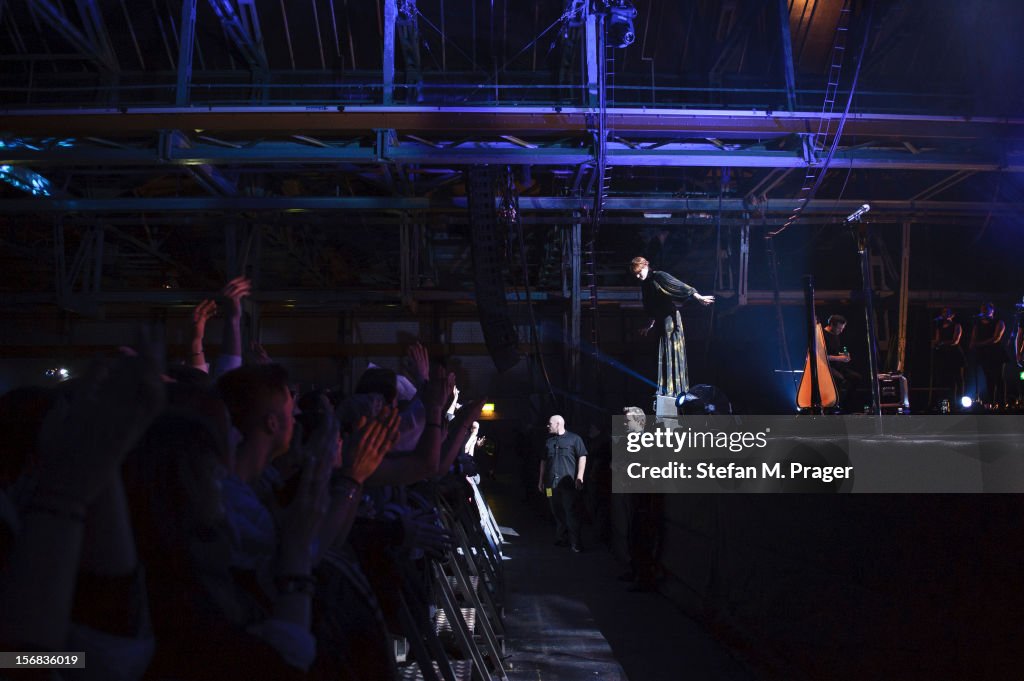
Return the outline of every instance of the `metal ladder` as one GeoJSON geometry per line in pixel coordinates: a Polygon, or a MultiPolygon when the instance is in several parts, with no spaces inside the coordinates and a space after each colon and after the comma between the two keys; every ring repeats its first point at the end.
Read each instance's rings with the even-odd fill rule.
{"type": "Polygon", "coordinates": [[[833,127],[833,116],[847,43],[852,12],[851,7],[851,0],[844,0],[838,19],[831,53],[824,98],[817,132],[812,136],[803,136],[803,155],[807,166],[804,179],[793,211],[782,226],[776,233],[780,232],[796,222],[809,201],[813,198],[828,168],[818,164],[827,145],[826,141],[836,131],[833,127]]]}
{"type": "MultiPolygon", "coordinates": [[[[607,123],[608,96],[609,90],[614,89],[615,69],[615,48],[608,46],[604,34],[607,29],[603,21],[601,35],[603,58],[600,62],[602,71],[599,75],[597,127],[595,143],[595,154],[596,158],[594,182],[594,199],[589,229],[584,240],[583,249],[583,271],[585,276],[591,315],[591,323],[590,352],[594,358],[595,371],[600,372],[602,362],[598,361],[600,350],[598,283],[598,242],[601,220],[604,215],[604,206],[610,194],[611,180],[610,168],[607,162],[607,142],[612,133],[607,123]]],[[[598,374],[597,385],[603,385],[598,374]]]]}

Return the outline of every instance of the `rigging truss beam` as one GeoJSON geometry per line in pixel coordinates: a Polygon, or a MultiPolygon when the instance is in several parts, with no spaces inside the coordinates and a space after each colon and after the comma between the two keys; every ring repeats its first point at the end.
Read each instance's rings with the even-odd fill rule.
{"type": "MultiPolygon", "coordinates": [[[[167,129],[200,129],[219,132],[248,133],[320,134],[334,132],[367,132],[374,129],[391,128],[402,134],[511,134],[586,134],[593,126],[594,109],[561,107],[423,107],[419,106],[361,107],[323,105],[298,107],[238,107],[0,110],[0,129],[23,135],[123,136],[167,129]]],[[[654,135],[709,137],[725,139],[808,134],[817,130],[822,114],[816,111],[788,111],[693,109],[640,109],[614,108],[608,110],[608,124],[619,136],[654,135]]],[[[844,136],[895,140],[996,140],[1006,142],[1024,142],[1024,118],[937,116],[901,114],[849,113],[844,129],[844,136]]],[[[826,114],[838,119],[842,113],[826,114]]]]}
{"type": "MultiPolygon", "coordinates": [[[[374,165],[383,163],[451,166],[483,164],[575,167],[592,162],[593,154],[588,145],[572,144],[532,148],[505,141],[484,141],[458,146],[448,140],[439,142],[388,144],[385,148],[341,142],[317,147],[299,142],[258,142],[228,145],[196,143],[168,148],[125,147],[119,148],[81,144],[63,147],[37,148],[0,144],[0,163],[38,167],[99,165],[114,167],[176,164],[188,166],[241,166],[263,164],[319,165],[332,164],[374,165]]],[[[609,166],[776,168],[804,168],[809,164],[801,149],[777,150],[756,146],[731,145],[722,147],[707,143],[655,143],[644,147],[609,141],[606,160],[609,166]]],[[[990,172],[1024,172],[1024,150],[1012,152],[985,144],[969,152],[937,149],[914,153],[902,147],[876,148],[860,147],[837,152],[830,163],[833,169],[923,170],[990,172]]]]}
{"type": "Polygon", "coordinates": [[[58,6],[49,0],[37,0],[30,5],[34,11],[62,37],[77,50],[95,61],[102,71],[115,74],[119,69],[101,13],[94,0],[77,0],[80,15],[86,27],[86,32],[82,31],[69,20],[58,6]]]}
{"type": "Polygon", "coordinates": [[[250,68],[257,73],[265,73],[269,67],[263,44],[263,40],[256,10],[253,0],[234,0],[209,0],[210,5],[218,17],[225,32],[246,61],[250,68]]]}
{"type": "MultiPolygon", "coordinates": [[[[178,198],[137,198],[81,199],[57,198],[11,199],[0,201],[0,214],[63,213],[142,213],[252,211],[315,211],[319,212],[370,211],[423,211],[466,210],[466,198],[386,197],[182,197],[178,198]]],[[[1024,203],[1012,202],[922,201],[890,200],[871,202],[872,212],[890,215],[925,214],[1012,215],[1024,212],[1024,203]]],[[[743,199],[608,197],[605,208],[609,211],[635,211],[714,214],[720,209],[724,212],[750,212],[750,206],[743,199]]],[[[585,210],[591,203],[590,198],[551,197],[520,197],[520,209],[531,212],[585,210]]],[[[860,207],[865,201],[821,199],[807,204],[806,212],[822,215],[844,215],[860,207]]],[[[781,214],[792,210],[797,199],[771,199],[762,206],[766,214],[781,214]]]]}

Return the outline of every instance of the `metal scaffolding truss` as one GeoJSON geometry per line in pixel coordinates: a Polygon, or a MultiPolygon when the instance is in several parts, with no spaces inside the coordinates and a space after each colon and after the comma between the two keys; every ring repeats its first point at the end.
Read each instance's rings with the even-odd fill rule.
{"type": "MultiPolygon", "coordinates": [[[[44,0],[0,3],[0,225],[20,227],[33,241],[32,224],[63,220],[71,243],[100,243],[95,234],[106,234],[108,261],[95,263],[94,273],[141,250],[170,272],[195,268],[186,239],[161,241],[152,234],[179,224],[181,233],[211,235],[193,246],[200,256],[219,248],[225,231],[252,228],[274,245],[262,257],[287,256],[317,286],[334,282],[330,270],[344,271],[341,257],[313,257],[335,246],[338,251],[366,245],[304,239],[328,224],[332,235],[370,235],[401,242],[401,288],[407,294],[416,287],[411,227],[452,263],[459,264],[458,226],[465,223],[465,168],[480,165],[512,166],[524,225],[539,232],[576,223],[599,191],[607,232],[702,225],[741,226],[752,243],[750,230],[780,224],[797,206],[801,177],[820,174],[820,192],[804,206],[803,215],[824,225],[870,201],[872,220],[894,223],[957,222],[966,226],[1016,219],[1024,205],[1024,104],[1007,84],[1022,67],[1014,61],[999,61],[1001,84],[982,72],[972,73],[955,56],[970,51],[979,67],[999,58],[998,41],[1016,39],[1010,30],[1024,5],[1011,0],[995,0],[1001,11],[975,19],[995,42],[992,50],[970,31],[952,34],[957,12],[922,0],[879,6],[870,32],[862,26],[863,6],[850,2],[850,44],[867,44],[863,70],[848,116],[821,103],[845,93],[851,84],[832,70],[838,3],[786,3],[784,0],[639,4],[635,45],[615,51],[615,80],[609,79],[605,98],[593,97],[606,54],[581,33],[603,3],[496,0],[485,7],[469,0],[44,0]],[[614,169],[607,185],[595,188],[598,165],[614,169]],[[595,143],[594,129],[613,131],[600,148],[595,143]],[[820,152],[826,142],[837,142],[827,164],[820,152]],[[821,140],[819,130],[841,130],[835,140],[821,140]],[[76,229],[85,229],[94,241],[75,242],[76,229]]],[[[114,293],[101,288],[94,274],[93,295],[114,293]]]]}
{"type": "MultiPolygon", "coordinates": [[[[329,111],[274,107],[236,109],[82,110],[10,112],[0,118],[0,128],[20,132],[0,138],[0,166],[26,172],[57,169],[72,175],[87,167],[165,172],[174,167],[182,169],[209,195],[235,197],[238,185],[224,173],[271,166],[279,173],[335,172],[366,173],[385,166],[454,173],[472,164],[528,166],[556,172],[593,165],[592,110],[514,107],[439,109],[435,107],[372,107],[329,111]]],[[[803,112],[740,112],[704,110],[611,110],[608,117],[615,122],[615,140],[607,143],[606,163],[610,166],[698,169],[714,168],[785,169],[812,167],[823,159],[808,155],[807,130],[821,115],[803,112]]],[[[832,170],[945,171],[949,176],[903,198],[907,201],[930,198],[975,173],[1019,173],[1024,171],[1024,119],[964,118],[940,116],[851,114],[843,133],[847,141],[832,158],[832,170]]],[[[59,209],[128,211],[147,208],[135,198],[93,200],[71,196],[28,203],[15,200],[2,201],[0,212],[59,209]]],[[[254,201],[255,209],[408,207],[409,196],[399,196],[391,207],[350,197],[342,202],[312,195],[254,201]]],[[[650,205],[651,191],[641,188],[631,192],[621,187],[615,208],[641,210],[650,205]]],[[[166,203],[168,210],[230,209],[244,204],[183,200],[166,203]]],[[[968,201],[933,207],[946,212],[977,210],[968,201]]],[[[843,212],[848,202],[835,202],[835,213],[843,212]]],[[[784,186],[778,199],[788,199],[784,186]]],[[[420,199],[415,207],[430,207],[420,199]]]]}

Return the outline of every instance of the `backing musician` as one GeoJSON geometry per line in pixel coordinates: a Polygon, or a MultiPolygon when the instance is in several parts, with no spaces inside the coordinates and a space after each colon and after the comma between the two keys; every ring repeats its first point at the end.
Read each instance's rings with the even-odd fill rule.
{"type": "Polygon", "coordinates": [[[837,411],[848,408],[848,398],[851,393],[855,392],[862,379],[859,373],[852,370],[849,365],[851,359],[848,351],[841,341],[841,335],[848,322],[842,315],[834,314],[829,317],[823,333],[830,371],[835,382],[838,395],[837,411]]]}
{"type": "Polygon", "coordinates": [[[985,404],[997,401],[1000,395],[1001,377],[1004,355],[1002,343],[1005,332],[1005,325],[1003,321],[996,319],[994,303],[986,302],[981,307],[972,330],[969,350],[972,369],[972,376],[978,396],[985,404]],[[979,381],[983,374],[985,385],[985,391],[980,390],[979,381]]]}
{"type": "Polygon", "coordinates": [[[933,321],[932,347],[934,351],[932,383],[941,398],[953,400],[963,392],[963,372],[965,361],[963,350],[960,344],[962,337],[962,326],[956,321],[954,311],[949,307],[944,307],[933,321]]]}

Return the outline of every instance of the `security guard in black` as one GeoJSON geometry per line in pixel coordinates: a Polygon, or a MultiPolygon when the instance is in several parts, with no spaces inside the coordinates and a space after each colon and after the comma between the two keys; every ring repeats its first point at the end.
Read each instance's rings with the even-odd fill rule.
{"type": "Polygon", "coordinates": [[[575,552],[580,552],[582,548],[580,533],[581,519],[579,504],[579,491],[582,487],[586,463],[587,451],[582,439],[576,434],[566,431],[564,420],[560,415],[554,415],[549,419],[548,428],[551,435],[546,442],[546,456],[541,462],[538,487],[542,492],[546,487],[551,490],[550,499],[552,510],[556,523],[556,545],[570,544],[575,552]]]}

